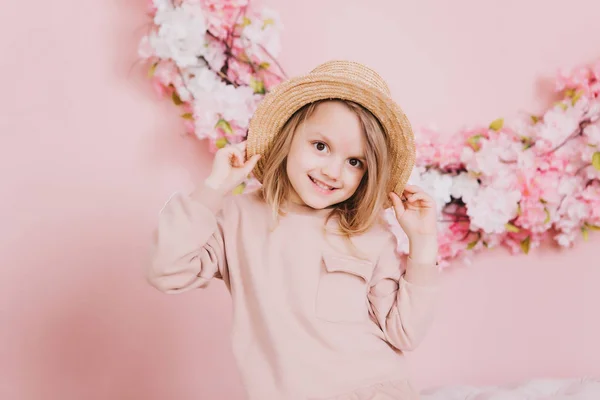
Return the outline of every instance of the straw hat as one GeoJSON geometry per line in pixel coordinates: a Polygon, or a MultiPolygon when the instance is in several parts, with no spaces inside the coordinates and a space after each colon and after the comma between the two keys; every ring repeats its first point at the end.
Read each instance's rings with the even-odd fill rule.
{"type": "Polygon", "coordinates": [[[254,169],[254,176],[262,183],[264,163],[275,137],[290,117],[304,105],[323,99],[340,99],[352,101],[361,105],[367,109],[379,120],[390,140],[390,181],[388,185],[388,192],[393,191],[401,195],[412,171],[415,160],[415,150],[413,133],[410,123],[401,109],[393,100],[387,84],[376,72],[362,64],[350,61],[329,61],[317,67],[307,75],[292,78],[279,84],[263,98],[250,122],[246,148],[248,158],[256,154],[263,155],[254,169]]]}

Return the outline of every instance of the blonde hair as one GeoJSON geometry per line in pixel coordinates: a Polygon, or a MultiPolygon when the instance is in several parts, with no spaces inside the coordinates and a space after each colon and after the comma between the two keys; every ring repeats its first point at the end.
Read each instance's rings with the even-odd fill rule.
{"type": "Polygon", "coordinates": [[[388,195],[386,189],[390,174],[388,166],[389,160],[388,150],[389,139],[379,121],[372,113],[362,106],[352,101],[337,100],[321,100],[305,105],[294,113],[283,126],[265,157],[263,184],[261,191],[264,200],[272,206],[274,219],[281,215],[281,207],[288,199],[289,194],[293,189],[286,172],[287,158],[295,133],[303,122],[312,116],[319,105],[327,101],[338,101],[344,104],[358,116],[366,141],[365,155],[367,170],[354,194],[347,200],[335,206],[328,218],[338,217],[340,234],[348,237],[363,233],[373,226],[384,207],[388,195]]]}

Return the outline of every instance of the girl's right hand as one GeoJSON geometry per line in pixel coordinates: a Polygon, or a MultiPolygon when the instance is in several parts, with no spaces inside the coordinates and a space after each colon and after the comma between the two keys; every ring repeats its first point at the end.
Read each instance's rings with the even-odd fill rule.
{"type": "Polygon", "coordinates": [[[206,185],[216,190],[226,193],[230,192],[243,182],[252,171],[260,158],[259,154],[255,155],[246,161],[246,141],[237,144],[225,147],[218,150],[215,155],[211,173],[205,181],[206,185]]]}

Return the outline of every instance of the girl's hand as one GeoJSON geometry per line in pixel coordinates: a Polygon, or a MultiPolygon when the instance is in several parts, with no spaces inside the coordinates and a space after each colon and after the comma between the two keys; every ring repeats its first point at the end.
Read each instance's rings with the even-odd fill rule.
{"type": "Polygon", "coordinates": [[[246,141],[237,144],[225,147],[218,150],[215,155],[211,173],[205,181],[206,185],[212,188],[226,193],[231,191],[241,184],[252,171],[260,157],[258,154],[247,160],[246,157],[246,141]]]}
{"type": "Polygon", "coordinates": [[[390,197],[392,201],[395,213],[396,219],[411,241],[416,238],[432,236],[437,238],[437,225],[436,204],[432,197],[423,191],[420,187],[413,185],[407,185],[404,190],[402,196],[403,200],[395,193],[390,193],[390,197]]]}

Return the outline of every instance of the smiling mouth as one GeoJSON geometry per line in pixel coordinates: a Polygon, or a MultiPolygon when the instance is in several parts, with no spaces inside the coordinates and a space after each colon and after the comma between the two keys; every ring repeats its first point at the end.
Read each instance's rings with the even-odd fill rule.
{"type": "Polygon", "coordinates": [[[337,188],[330,186],[320,181],[315,179],[309,175],[308,177],[312,182],[316,186],[324,191],[332,192],[333,191],[337,189],[337,188]]]}

